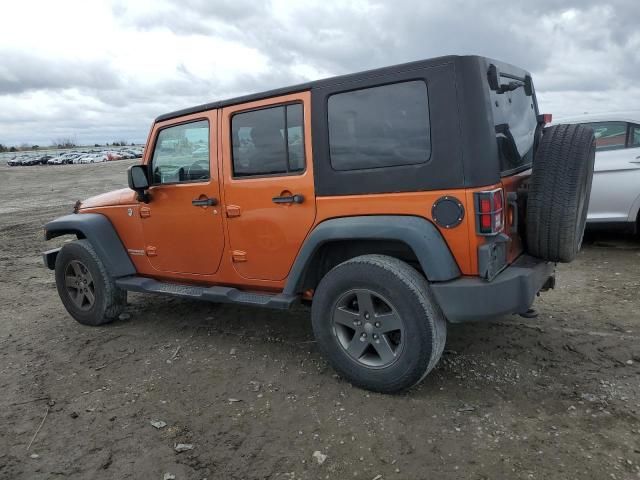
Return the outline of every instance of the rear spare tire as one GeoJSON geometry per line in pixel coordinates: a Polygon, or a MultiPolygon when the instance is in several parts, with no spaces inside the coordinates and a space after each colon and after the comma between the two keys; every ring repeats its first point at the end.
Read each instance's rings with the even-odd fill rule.
{"type": "Polygon", "coordinates": [[[532,255],[552,262],[572,262],[580,249],[584,232],[592,182],[595,153],[595,138],[591,128],[577,125],[557,125],[545,129],[536,152],[527,201],[526,233],[528,252],[532,255]]]}

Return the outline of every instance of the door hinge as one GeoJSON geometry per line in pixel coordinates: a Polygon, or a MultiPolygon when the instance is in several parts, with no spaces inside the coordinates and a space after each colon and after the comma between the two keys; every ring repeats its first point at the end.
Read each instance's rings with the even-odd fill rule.
{"type": "Polygon", "coordinates": [[[147,246],[146,249],[146,254],[148,257],[157,256],[157,248],[154,246],[147,246]]]}
{"type": "Polygon", "coordinates": [[[148,207],[142,206],[139,210],[139,214],[141,218],[147,218],[151,216],[151,209],[148,207]]]}
{"type": "Polygon", "coordinates": [[[232,217],[237,217],[241,215],[241,211],[240,206],[234,205],[227,205],[226,208],[226,213],[227,217],[231,218],[232,217]]]}
{"type": "Polygon", "coordinates": [[[244,251],[239,250],[235,250],[233,251],[232,252],[232,258],[233,262],[245,262],[247,261],[246,252],[244,251]]]}

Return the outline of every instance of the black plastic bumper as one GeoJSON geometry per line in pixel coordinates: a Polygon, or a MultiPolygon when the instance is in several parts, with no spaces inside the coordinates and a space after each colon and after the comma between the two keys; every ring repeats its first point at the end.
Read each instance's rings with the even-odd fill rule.
{"type": "Polygon", "coordinates": [[[554,275],[555,264],[526,255],[522,255],[511,265],[489,282],[477,277],[466,277],[447,282],[436,283],[430,284],[440,306],[448,320],[453,323],[459,323],[489,319],[505,314],[526,312],[532,304],[536,295],[554,275]]]}

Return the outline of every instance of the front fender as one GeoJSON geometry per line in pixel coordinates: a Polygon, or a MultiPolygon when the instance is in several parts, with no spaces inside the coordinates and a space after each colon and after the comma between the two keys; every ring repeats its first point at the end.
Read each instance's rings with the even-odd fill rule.
{"type": "Polygon", "coordinates": [[[117,278],[136,274],[136,270],[127,253],[125,248],[112,224],[106,216],[94,213],[72,214],[57,218],[44,226],[46,240],[67,234],[74,234],[79,238],[86,238],[91,244],[111,276],[117,278]]]}
{"type": "Polygon", "coordinates": [[[423,218],[415,216],[385,215],[361,216],[338,218],[327,220],[316,226],[305,241],[295,261],[284,289],[283,294],[295,294],[299,289],[307,267],[313,259],[314,255],[323,244],[337,240],[395,240],[403,242],[412,249],[429,281],[448,281],[459,277],[461,273],[456,262],[440,232],[432,223],[423,218]]]}

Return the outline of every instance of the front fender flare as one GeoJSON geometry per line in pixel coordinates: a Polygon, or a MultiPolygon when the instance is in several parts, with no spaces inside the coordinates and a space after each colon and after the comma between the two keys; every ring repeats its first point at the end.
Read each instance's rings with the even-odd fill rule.
{"type": "Polygon", "coordinates": [[[415,216],[389,215],[374,215],[337,218],[324,221],[314,228],[305,241],[293,265],[283,292],[287,294],[294,294],[298,292],[306,272],[307,267],[320,247],[325,243],[337,240],[396,240],[406,243],[414,252],[429,281],[447,281],[457,278],[461,275],[459,268],[444,239],[436,227],[426,219],[415,216]]]}
{"type": "Polygon", "coordinates": [[[136,270],[127,253],[125,248],[112,224],[106,216],[92,213],[72,214],[60,217],[47,223],[44,227],[46,240],[67,234],[74,234],[79,238],[86,238],[91,244],[111,276],[117,278],[136,274],[136,270]]]}

